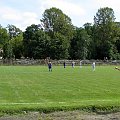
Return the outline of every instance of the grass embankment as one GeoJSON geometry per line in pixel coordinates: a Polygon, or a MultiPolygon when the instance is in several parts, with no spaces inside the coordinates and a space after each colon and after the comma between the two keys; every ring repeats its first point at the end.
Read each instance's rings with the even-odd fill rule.
{"type": "Polygon", "coordinates": [[[53,66],[53,70],[52,72],[48,72],[48,70],[47,66],[1,66],[0,69],[0,111],[8,113],[26,111],[35,111],[37,110],[45,112],[63,110],[69,110],[80,109],[84,110],[84,109],[92,111],[98,111],[103,110],[107,111],[112,110],[119,110],[120,106],[120,71],[114,70],[115,66],[98,66],[96,67],[96,71],[92,71],[92,70],[91,66],[86,66],[81,68],[77,67],[73,68],[71,66],[67,67],[64,70],[63,66],[53,66]]]}

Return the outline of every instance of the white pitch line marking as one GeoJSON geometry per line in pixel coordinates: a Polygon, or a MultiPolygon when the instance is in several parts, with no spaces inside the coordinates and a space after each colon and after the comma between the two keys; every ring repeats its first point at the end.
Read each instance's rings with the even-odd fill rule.
{"type": "MultiPolygon", "coordinates": [[[[59,101],[61,102],[51,102],[39,103],[35,102],[37,103],[30,103],[26,102],[22,103],[17,102],[13,103],[15,102],[11,103],[13,102],[9,103],[0,103],[0,105],[38,105],[42,104],[40,105],[45,104],[52,104],[56,103],[60,104],[73,103],[79,103],[90,102],[88,101],[92,102],[96,102],[95,101],[99,102],[103,101],[101,102],[109,102],[114,100],[106,99],[108,100],[87,100],[77,101],[65,102],[59,101]]],[[[113,101],[120,102],[120,100],[116,100],[118,99],[115,100],[113,101]]]]}

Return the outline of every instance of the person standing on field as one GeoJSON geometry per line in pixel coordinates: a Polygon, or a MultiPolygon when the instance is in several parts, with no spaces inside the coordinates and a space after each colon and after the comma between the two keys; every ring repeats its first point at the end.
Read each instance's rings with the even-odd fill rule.
{"type": "Polygon", "coordinates": [[[80,59],[80,68],[82,68],[82,61],[80,59]]]}
{"type": "Polygon", "coordinates": [[[72,64],[72,68],[76,67],[75,66],[75,62],[73,60],[72,64]]]}
{"type": "Polygon", "coordinates": [[[64,60],[63,66],[64,64],[64,68],[66,68],[66,62],[64,60]]]}
{"type": "Polygon", "coordinates": [[[49,60],[48,65],[49,72],[50,71],[52,71],[52,64],[49,60]]]}
{"type": "Polygon", "coordinates": [[[92,65],[93,71],[95,71],[95,62],[93,62],[92,65]]]}

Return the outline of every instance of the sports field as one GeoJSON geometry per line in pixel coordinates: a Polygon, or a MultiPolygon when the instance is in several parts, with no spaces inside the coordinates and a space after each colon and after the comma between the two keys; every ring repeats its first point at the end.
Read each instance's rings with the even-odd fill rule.
{"type": "Polygon", "coordinates": [[[63,68],[63,66],[53,66],[53,71],[49,73],[47,66],[0,66],[0,109],[1,111],[6,110],[16,110],[20,109],[22,110],[26,109],[31,110],[41,110],[54,109],[59,110],[63,108],[70,109],[93,106],[116,106],[120,107],[120,71],[116,70],[115,71],[115,66],[97,66],[95,71],[92,71],[92,67],[90,66],[84,66],[81,68],[77,65],[74,69],[70,66],[65,67],[67,68],[63,68]]]}

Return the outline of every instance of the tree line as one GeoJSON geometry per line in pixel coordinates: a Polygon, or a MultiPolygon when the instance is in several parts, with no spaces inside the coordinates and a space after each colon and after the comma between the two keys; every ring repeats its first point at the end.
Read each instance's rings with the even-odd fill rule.
{"type": "Polygon", "coordinates": [[[85,23],[82,28],[81,26],[80,28],[73,25],[71,20],[70,17],[63,13],[60,9],[53,7],[45,10],[41,19],[40,20],[40,24],[37,25],[33,24],[30,26],[28,26],[24,32],[15,26],[13,25],[9,25],[5,28],[4,29],[1,25],[0,28],[0,48],[4,52],[0,52],[1,56],[5,59],[11,59],[13,58],[18,59],[22,57],[28,58],[39,59],[46,59],[44,58],[49,57],[52,59],[104,59],[105,57],[109,59],[120,59],[120,22],[116,22],[113,9],[107,7],[98,9],[98,10],[95,16],[94,15],[94,20],[93,24],[91,23],[85,23]]]}

